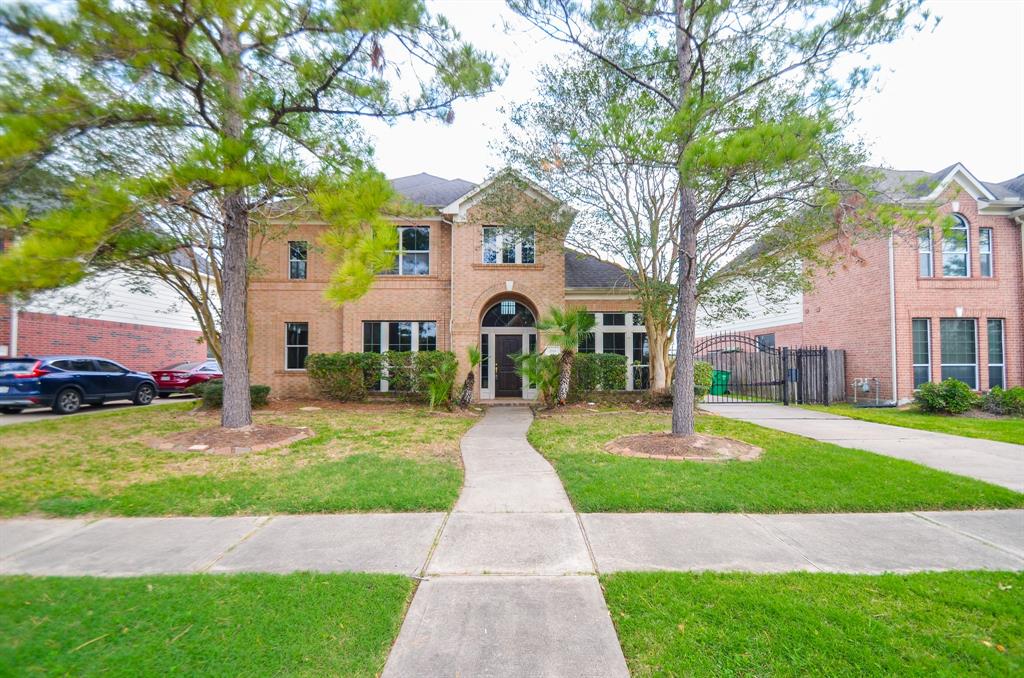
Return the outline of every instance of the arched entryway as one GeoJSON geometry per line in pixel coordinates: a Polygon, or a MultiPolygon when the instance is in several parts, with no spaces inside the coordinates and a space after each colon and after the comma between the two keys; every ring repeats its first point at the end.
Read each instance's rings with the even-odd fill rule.
{"type": "Polygon", "coordinates": [[[515,367],[514,355],[537,352],[536,320],[534,310],[520,299],[510,297],[496,300],[485,309],[480,321],[481,373],[481,399],[506,398],[519,398],[532,399],[536,397],[536,390],[529,384],[524,384],[515,367]]]}

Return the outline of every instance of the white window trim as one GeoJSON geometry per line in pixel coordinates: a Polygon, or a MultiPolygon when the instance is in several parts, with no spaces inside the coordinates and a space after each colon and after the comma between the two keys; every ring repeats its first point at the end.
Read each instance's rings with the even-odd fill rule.
{"type": "Polygon", "coordinates": [[[650,367],[650,363],[635,363],[632,356],[633,334],[646,334],[646,326],[642,324],[634,324],[634,316],[642,316],[642,313],[625,312],[621,311],[587,311],[595,315],[595,324],[592,331],[595,336],[595,342],[594,353],[604,353],[604,332],[625,333],[625,337],[626,377],[626,391],[635,391],[634,367],[650,367]],[[625,325],[604,325],[604,313],[624,314],[625,320],[625,325]]]}
{"type": "MultiPolygon", "coordinates": [[[[1006,352],[1005,319],[1001,318],[988,318],[986,321],[986,348],[987,368],[995,367],[999,367],[1001,374],[1002,388],[1007,388],[1006,359],[1006,352]],[[988,323],[994,320],[998,320],[1000,325],[1000,336],[1001,358],[1001,363],[992,363],[988,361],[989,346],[988,345],[988,323]]],[[[993,388],[989,382],[989,389],[993,388]]]]}
{"type": "MultiPolygon", "coordinates": [[[[971,257],[971,248],[970,223],[966,218],[956,213],[954,216],[958,221],[964,225],[963,229],[957,227],[949,230],[963,230],[965,235],[965,249],[962,251],[946,252],[944,244],[942,248],[943,262],[943,277],[948,278],[970,278],[972,274],[971,257]],[[966,262],[966,270],[965,275],[947,275],[945,272],[945,258],[947,254],[956,255],[964,255],[966,262]]],[[[943,234],[943,242],[945,242],[945,234],[943,234]]]]}
{"type": "MultiPolygon", "coordinates": [[[[927,383],[931,382],[933,373],[931,359],[932,348],[931,331],[931,318],[912,318],[911,331],[911,345],[912,369],[915,370],[919,367],[927,367],[928,375],[927,383]],[[927,353],[928,363],[919,363],[913,362],[914,354],[914,345],[913,320],[924,320],[926,325],[927,353]]],[[[912,384],[915,377],[912,373],[912,384]]],[[[920,387],[918,386],[913,389],[917,391],[920,387]]]]}
{"type": "MultiPolygon", "coordinates": [[[[439,350],[438,345],[437,329],[438,325],[437,321],[433,320],[408,321],[404,320],[363,320],[364,327],[367,323],[374,323],[382,326],[381,331],[380,354],[383,354],[390,350],[389,337],[390,333],[388,328],[382,327],[387,324],[408,322],[412,325],[411,348],[409,351],[419,353],[420,324],[433,322],[435,326],[435,350],[439,350]]],[[[388,392],[389,387],[386,370],[382,375],[380,393],[388,392]]],[[[365,345],[363,345],[363,352],[365,352],[365,345]]]]}
{"type": "Polygon", "coordinates": [[[524,239],[520,238],[516,238],[515,245],[515,262],[505,262],[501,260],[504,252],[506,239],[513,238],[508,233],[507,227],[497,226],[484,226],[482,231],[481,250],[481,264],[492,266],[507,265],[532,265],[536,264],[537,257],[536,246],[536,234],[535,229],[532,233],[534,244],[534,261],[525,263],[522,261],[523,257],[522,251],[523,249],[524,239]],[[491,230],[495,231],[496,260],[493,262],[486,261],[486,248],[487,232],[491,230]]]}
{"type": "Polygon", "coordinates": [[[309,354],[309,334],[310,330],[308,321],[286,321],[285,334],[284,363],[285,371],[292,372],[305,372],[307,368],[294,368],[288,367],[288,352],[289,348],[296,348],[304,346],[307,350],[307,359],[309,354]],[[288,344],[288,326],[294,324],[306,324],[307,344],[288,344]]]}
{"type": "Polygon", "coordinates": [[[974,332],[974,342],[975,360],[973,364],[969,363],[946,363],[941,360],[941,318],[940,322],[940,379],[942,379],[942,368],[947,367],[974,367],[975,379],[975,384],[972,390],[978,391],[980,387],[980,374],[979,370],[980,358],[980,347],[978,341],[978,318],[946,318],[950,320],[971,320],[974,332]]]}
{"type": "Polygon", "coordinates": [[[308,280],[309,272],[309,245],[308,241],[300,240],[288,241],[288,280],[308,280]],[[303,261],[305,264],[305,276],[301,278],[292,277],[292,262],[303,261]],[[300,243],[304,245],[306,258],[303,260],[296,259],[292,257],[292,245],[300,243]]]}
{"type": "MultiPolygon", "coordinates": [[[[433,270],[433,263],[431,253],[431,248],[433,240],[432,235],[432,228],[426,224],[419,225],[401,226],[396,227],[398,232],[398,238],[397,247],[394,251],[396,256],[395,263],[396,267],[395,272],[382,272],[381,275],[411,277],[411,278],[428,276],[432,274],[433,270]],[[403,246],[403,231],[410,229],[418,229],[425,228],[428,230],[428,250],[406,250],[403,246]],[[423,274],[417,274],[413,273],[409,274],[403,273],[403,259],[406,254],[427,254],[427,272],[423,274]]],[[[380,321],[383,322],[393,322],[391,321],[380,321]]]]}
{"type": "Polygon", "coordinates": [[[995,266],[994,255],[994,229],[990,227],[983,227],[979,229],[979,273],[981,277],[988,278],[994,277],[995,266]],[[988,232],[988,250],[986,253],[982,248],[983,240],[980,235],[984,231],[988,232]],[[982,261],[982,257],[987,254],[989,258],[989,273],[986,275],[982,261]]]}
{"type": "Polygon", "coordinates": [[[931,227],[926,227],[918,230],[918,277],[934,277],[934,247],[933,232],[931,227]],[[928,259],[928,271],[926,275],[922,275],[920,261],[922,255],[927,255],[928,259]],[[924,247],[922,241],[922,235],[927,233],[927,248],[924,247]]]}

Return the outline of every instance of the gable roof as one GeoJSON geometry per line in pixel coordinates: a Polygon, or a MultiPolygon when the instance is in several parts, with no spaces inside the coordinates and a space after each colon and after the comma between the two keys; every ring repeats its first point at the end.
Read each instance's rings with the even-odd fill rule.
{"type": "Polygon", "coordinates": [[[1000,183],[980,181],[960,163],[955,163],[949,166],[934,172],[911,170],[878,169],[882,176],[876,187],[893,199],[915,201],[936,199],[951,181],[955,180],[963,186],[977,199],[988,202],[1008,200],[1013,201],[1024,201],[1024,174],[1000,183]]]}
{"type": "Polygon", "coordinates": [[[564,252],[565,262],[565,288],[619,288],[629,290],[635,288],[629,280],[624,269],[616,264],[604,261],[588,254],[567,248],[564,252]]]}
{"type": "Polygon", "coordinates": [[[449,180],[426,173],[420,173],[413,175],[395,178],[389,180],[393,188],[406,199],[430,207],[444,207],[478,186],[472,182],[461,179],[455,179],[449,180]]]}

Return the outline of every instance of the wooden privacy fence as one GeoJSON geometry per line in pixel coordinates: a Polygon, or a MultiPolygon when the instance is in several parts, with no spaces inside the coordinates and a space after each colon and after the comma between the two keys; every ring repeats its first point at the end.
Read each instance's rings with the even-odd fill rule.
{"type": "Polygon", "coordinates": [[[789,377],[786,383],[788,402],[799,404],[828,404],[845,401],[845,351],[840,349],[829,349],[825,347],[801,347],[788,350],[788,361],[789,377]]]}
{"type": "Polygon", "coordinates": [[[711,392],[705,398],[706,402],[754,402],[811,403],[827,404],[845,400],[845,351],[820,347],[776,348],[763,345],[746,335],[718,335],[704,339],[695,347],[695,359],[710,363],[715,371],[711,392]]]}

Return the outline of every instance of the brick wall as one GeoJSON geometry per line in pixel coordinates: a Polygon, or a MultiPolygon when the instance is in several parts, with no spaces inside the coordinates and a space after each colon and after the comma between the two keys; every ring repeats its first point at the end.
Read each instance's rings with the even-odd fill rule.
{"type": "Polygon", "coordinates": [[[18,355],[83,354],[109,358],[135,370],[148,371],[161,368],[177,362],[204,360],[207,355],[206,344],[200,342],[201,332],[145,325],[121,323],[40,313],[20,312],[18,320],[18,355]]]}
{"type": "MultiPolygon", "coordinates": [[[[438,350],[453,350],[460,360],[459,382],[466,376],[466,347],[479,345],[481,316],[500,299],[517,299],[539,316],[545,314],[550,306],[565,306],[563,242],[538,236],[534,265],[486,265],[482,263],[483,221],[475,210],[469,209],[467,221],[450,224],[439,219],[403,220],[396,225],[430,225],[430,274],[427,276],[379,276],[365,296],[337,308],[324,297],[332,265],[314,245],[327,227],[313,223],[295,227],[253,246],[257,267],[250,284],[249,301],[253,382],[270,385],[276,397],[303,397],[311,394],[305,371],[285,371],[285,322],[309,322],[310,352],[362,351],[364,321],[436,321],[438,350]],[[288,240],[305,240],[311,243],[308,258],[308,279],[302,282],[287,279],[288,240]]],[[[583,305],[596,310],[635,310],[635,303],[614,300],[588,301],[583,305]]]]}
{"type": "Polygon", "coordinates": [[[958,317],[975,319],[977,323],[977,353],[980,391],[989,389],[987,364],[988,348],[986,325],[990,317],[1004,320],[1004,350],[1007,384],[1011,386],[1024,384],[1024,352],[1022,316],[1024,309],[1024,283],[1021,258],[1021,229],[1007,217],[980,215],[976,201],[964,191],[952,189],[945,195],[939,213],[943,215],[955,212],[965,217],[969,226],[970,278],[943,278],[942,273],[941,230],[937,226],[933,232],[934,277],[919,277],[916,233],[908,233],[896,239],[896,305],[899,397],[912,398],[913,384],[912,349],[912,318],[927,318],[931,319],[931,345],[932,381],[941,381],[941,352],[940,319],[958,317]],[[993,232],[993,276],[987,279],[980,276],[979,228],[991,228],[993,232]]]}

